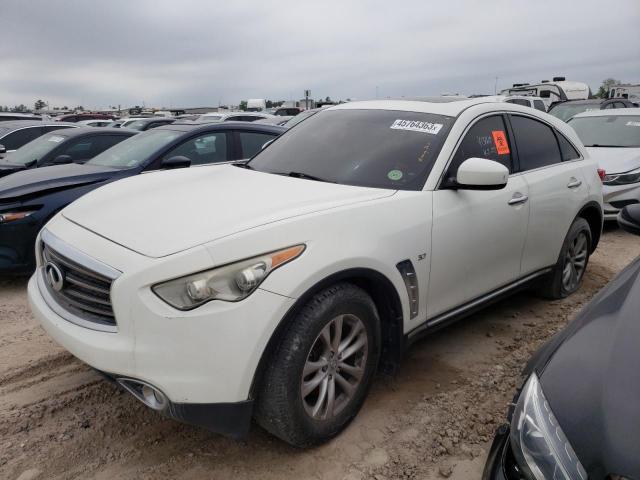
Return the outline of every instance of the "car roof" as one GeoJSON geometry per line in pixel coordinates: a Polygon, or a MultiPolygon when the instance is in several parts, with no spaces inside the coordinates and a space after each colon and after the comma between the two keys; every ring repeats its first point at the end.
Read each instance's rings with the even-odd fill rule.
{"type": "Polygon", "coordinates": [[[0,123],[0,128],[4,129],[8,128],[12,130],[22,128],[33,126],[64,126],[77,127],[77,124],[68,122],[60,122],[44,120],[30,120],[26,119],[24,120],[15,120],[3,122],[0,123]]]}
{"type": "Polygon", "coordinates": [[[138,122],[149,123],[155,121],[163,121],[168,123],[176,120],[176,118],[172,117],[166,117],[158,116],[156,117],[150,117],[132,118],[124,120],[126,121],[133,121],[138,122]]]}
{"type": "Polygon", "coordinates": [[[640,108],[618,108],[614,109],[594,110],[580,113],[571,118],[573,119],[582,117],[601,116],[636,116],[640,115],[640,108]]]}
{"type": "Polygon", "coordinates": [[[179,121],[174,123],[159,127],[153,130],[170,130],[194,133],[211,131],[230,130],[244,130],[263,131],[269,133],[281,133],[287,130],[283,127],[275,125],[257,124],[254,122],[222,122],[218,123],[191,121],[179,121]]]}
{"type": "Polygon", "coordinates": [[[206,116],[221,116],[221,117],[241,115],[256,116],[265,116],[269,117],[274,115],[267,112],[254,112],[236,111],[231,112],[208,112],[204,114],[200,115],[201,117],[206,116]]]}
{"type": "Polygon", "coordinates": [[[130,136],[141,132],[124,128],[123,129],[99,128],[84,126],[74,128],[57,130],[47,133],[51,133],[70,138],[78,137],[89,134],[94,135],[117,135],[123,133],[130,136]]]}
{"type": "Polygon", "coordinates": [[[474,98],[446,96],[444,97],[436,97],[423,100],[381,100],[359,101],[350,102],[333,106],[327,109],[328,110],[372,109],[373,110],[394,110],[437,114],[455,117],[468,108],[477,105],[489,103],[499,103],[495,97],[482,97],[474,98]]]}

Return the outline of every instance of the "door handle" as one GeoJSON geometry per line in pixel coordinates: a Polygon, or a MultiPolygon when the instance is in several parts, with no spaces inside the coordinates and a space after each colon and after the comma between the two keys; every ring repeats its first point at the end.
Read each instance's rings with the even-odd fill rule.
{"type": "Polygon", "coordinates": [[[567,185],[568,188],[576,188],[581,186],[582,185],[582,181],[579,180],[574,177],[571,177],[570,181],[567,185]]]}
{"type": "Polygon", "coordinates": [[[527,202],[529,197],[518,192],[516,192],[513,196],[511,200],[509,200],[508,204],[514,206],[512,205],[517,205],[522,204],[527,202]]]}

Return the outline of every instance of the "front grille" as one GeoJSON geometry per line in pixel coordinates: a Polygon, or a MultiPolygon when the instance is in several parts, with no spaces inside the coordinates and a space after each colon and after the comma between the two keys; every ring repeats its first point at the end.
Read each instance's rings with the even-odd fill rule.
{"type": "Polygon", "coordinates": [[[42,256],[45,280],[48,291],[60,305],[71,313],[87,321],[115,327],[116,323],[111,301],[110,294],[112,279],[102,275],[76,262],[61,254],[43,242],[42,247],[42,256]],[[53,263],[63,273],[63,280],[60,287],[56,290],[47,279],[47,263],[53,263]]]}

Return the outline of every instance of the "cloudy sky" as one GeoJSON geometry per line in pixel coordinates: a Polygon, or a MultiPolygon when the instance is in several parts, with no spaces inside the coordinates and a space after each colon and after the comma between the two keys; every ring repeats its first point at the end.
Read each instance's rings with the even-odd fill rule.
{"type": "Polygon", "coordinates": [[[295,0],[0,0],[0,105],[33,104],[39,97],[53,105],[96,107],[144,104],[157,107],[212,106],[253,98],[285,99],[302,98],[304,89],[311,89],[313,98],[356,99],[387,97],[437,95],[443,93],[492,93],[498,76],[498,90],[516,82],[532,82],[558,75],[587,82],[595,91],[603,79],[609,77],[640,84],[640,1],[544,0],[402,0],[333,0],[317,1],[295,0]]]}

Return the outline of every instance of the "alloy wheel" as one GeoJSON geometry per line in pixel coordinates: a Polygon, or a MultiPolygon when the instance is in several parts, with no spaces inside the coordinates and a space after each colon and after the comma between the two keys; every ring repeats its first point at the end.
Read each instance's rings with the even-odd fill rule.
{"type": "Polygon", "coordinates": [[[339,414],[349,403],[353,398],[364,376],[366,367],[369,341],[367,331],[361,319],[351,314],[343,314],[335,317],[324,327],[316,339],[307,357],[302,374],[301,395],[305,411],[311,417],[316,420],[328,420],[339,414]]]}
{"type": "Polygon", "coordinates": [[[579,285],[585,270],[588,256],[588,239],[585,232],[581,232],[572,240],[566,253],[562,277],[562,284],[566,292],[573,292],[579,285]]]}

